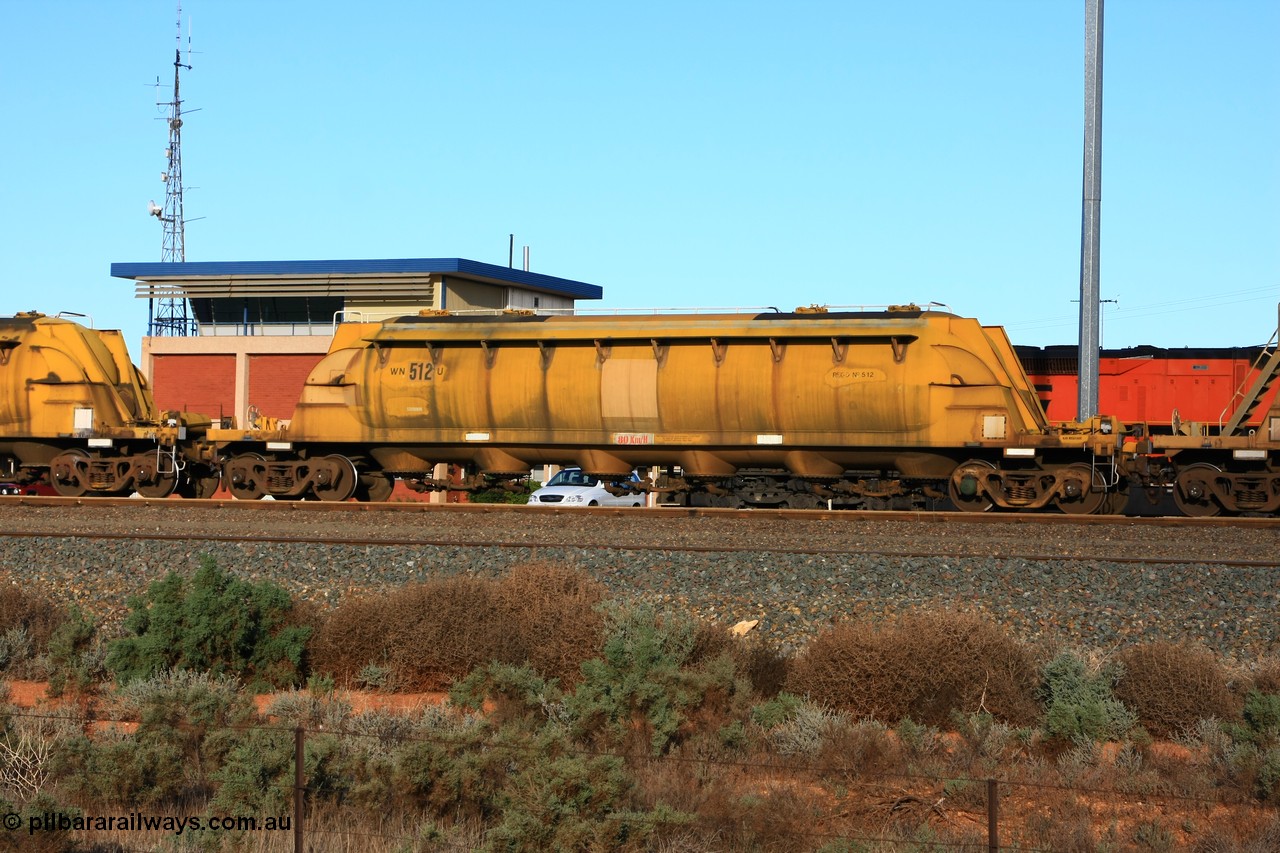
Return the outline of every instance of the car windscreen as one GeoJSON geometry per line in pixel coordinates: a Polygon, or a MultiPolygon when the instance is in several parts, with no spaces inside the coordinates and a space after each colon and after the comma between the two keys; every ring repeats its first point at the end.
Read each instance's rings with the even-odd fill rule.
{"type": "Polygon", "coordinates": [[[579,470],[570,470],[566,469],[559,472],[555,475],[547,482],[546,486],[590,486],[595,484],[594,478],[589,477],[579,470]]]}

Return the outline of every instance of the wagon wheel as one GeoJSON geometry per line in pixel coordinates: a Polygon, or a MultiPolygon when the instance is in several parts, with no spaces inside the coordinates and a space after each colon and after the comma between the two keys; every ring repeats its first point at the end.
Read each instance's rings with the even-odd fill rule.
{"type": "Polygon", "coordinates": [[[211,498],[221,485],[221,479],[216,473],[203,469],[198,473],[193,473],[189,466],[183,473],[179,480],[176,490],[176,494],[185,499],[206,499],[211,498]]]}
{"type": "Polygon", "coordinates": [[[985,512],[991,509],[993,505],[991,498],[981,492],[978,479],[989,471],[996,471],[996,466],[989,462],[981,460],[971,460],[955,470],[948,482],[948,495],[957,509],[966,512],[985,512]]]}
{"type": "Polygon", "coordinates": [[[345,456],[334,454],[316,460],[312,477],[312,492],[320,501],[333,502],[344,501],[353,496],[359,484],[359,477],[355,465],[345,456]]]}
{"type": "Polygon", "coordinates": [[[179,484],[180,471],[176,470],[163,471],[159,467],[159,455],[153,455],[146,461],[135,461],[133,468],[134,489],[141,497],[160,499],[166,498],[173,494],[179,484]]]}
{"type": "Polygon", "coordinates": [[[51,461],[49,480],[59,495],[66,497],[81,497],[89,490],[88,473],[89,456],[84,450],[72,449],[57,456],[51,461]]]}
{"type": "Polygon", "coordinates": [[[266,493],[267,489],[265,463],[265,458],[259,454],[250,453],[237,456],[228,461],[223,471],[223,483],[234,499],[241,500],[260,500],[266,493]]]}
{"type": "Polygon", "coordinates": [[[1130,498],[1130,493],[1127,484],[1122,481],[1119,487],[1115,490],[1107,493],[1107,499],[1103,508],[1098,511],[1103,514],[1118,515],[1123,514],[1130,498]]]}
{"type": "Polygon", "coordinates": [[[135,486],[137,492],[144,498],[155,498],[159,499],[168,498],[176,489],[178,485],[178,474],[175,470],[168,472],[156,472],[148,483],[140,483],[135,486]]]}
{"type": "Polygon", "coordinates": [[[394,488],[394,478],[389,475],[381,473],[367,473],[359,475],[359,480],[355,495],[357,501],[372,502],[385,502],[391,495],[394,488]]]}
{"type": "Polygon", "coordinates": [[[1062,473],[1070,478],[1077,486],[1072,489],[1073,494],[1059,494],[1055,499],[1055,504],[1059,510],[1066,514],[1077,515],[1095,514],[1103,511],[1109,504],[1109,497],[1099,472],[1090,465],[1079,463],[1067,466],[1062,473]]]}
{"type": "Polygon", "coordinates": [[[1210,517],[1220,515],[1222,508],[1213,496],[1210,484],[1217,474],[1221,474],[1221,469],[1211,464],[1201,463],[1190,465],[1179,471],[1173,493],[1176,505],[1188,517],[1210,517]]]}

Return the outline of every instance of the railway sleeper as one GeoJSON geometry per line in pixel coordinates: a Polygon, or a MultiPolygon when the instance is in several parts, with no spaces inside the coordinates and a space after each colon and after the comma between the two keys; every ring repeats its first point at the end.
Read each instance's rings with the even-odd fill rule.
{"type": "Polygon", "coordinates": [[[785,472],[774,474],[752,472],[728,478],[663,477],[654,491],[669,494],[669,502],[693,507],[762,508],[787,508],[802,509],[833,508],[879,510],[910,510],[922,508],[944,496],[942,491],[925,482],[911,482],[895,476],[887,477],[862,476],[855,480],[831,478],[814,480],[797,477],[785,472]]]}
{"type": "Polygon", "coordinates": [[[456,467],[450,466],[450,476],[441,478],[420,476],[420,474],[402,473],[400,477],[407,488],[418,493],[449,491],[475,493],[498,489],[514,493],[524,491],[527,482],[526,478],[489,474],[467,467],[456,467]]]}

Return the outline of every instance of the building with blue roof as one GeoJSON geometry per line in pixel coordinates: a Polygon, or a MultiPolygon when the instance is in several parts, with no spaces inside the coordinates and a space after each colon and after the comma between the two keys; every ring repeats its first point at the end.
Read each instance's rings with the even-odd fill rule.
{"type": "Polygon", "coordinates": [[[289,419],[308,374],[327,351],[337,325],[342,322],[372,322],[432,309],[460,313],[530,310],[551,313],[572,313],[578,300],[599,300],[604,293],[598,285],[460,258],[413,258],[405,259],[112,263],[111,276],[135,281],[135,296],[150,303],[148,336],[143,339],[140,368],[150,381],[160,408],[205,413],[230,425],[244,425],[261,418],[289,419]],[[159,302],[186,306],[176,330],[170,321],[156,322],[159,302]]]}
{"type": "MultiPolygon", "coordinates": [[[[185,300],[190,307],[190,334],[238,336],[320,334],[342,320],[378,320],[425,310],[469,311],[515,309],[572,311],[577,300],[600,300],[603,288],[593,284],[460,258],[413,258],[405,259],[196,262],[168,263],[112,263],[111,276],[135,280],[135,297],[155,303],[164,300],[185,300]]],[[[155,310],[148,336],[164,334],[154,326],[155,310]]]]}

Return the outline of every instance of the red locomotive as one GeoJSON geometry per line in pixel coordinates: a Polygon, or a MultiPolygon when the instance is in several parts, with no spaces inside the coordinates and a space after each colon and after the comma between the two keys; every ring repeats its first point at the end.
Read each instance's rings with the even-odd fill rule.
{"type": "MultiPolygon", "coordinates": [[[[1172,424],[1193,422],[1218,427],[1233,414],[1250,379],[1257,374],[1254,365],[1263,351],[1260,347],[1242,348],[1189,348],[1167,349],[1149,346],[1103,350],[1100,359],[1098,410],[1129,424],[1148,424],[1153,432],[1167,431],[1172,424]]],[[[1074,420],[1078,404],[1078,367],[1076,346],[1026,347],[1014,347],[1051,420],[1074,420]]],[[[1264,395],[1248,424],[1256,428],[1271,405],[1276,391],[1273,387],[1264,395]]]]}

